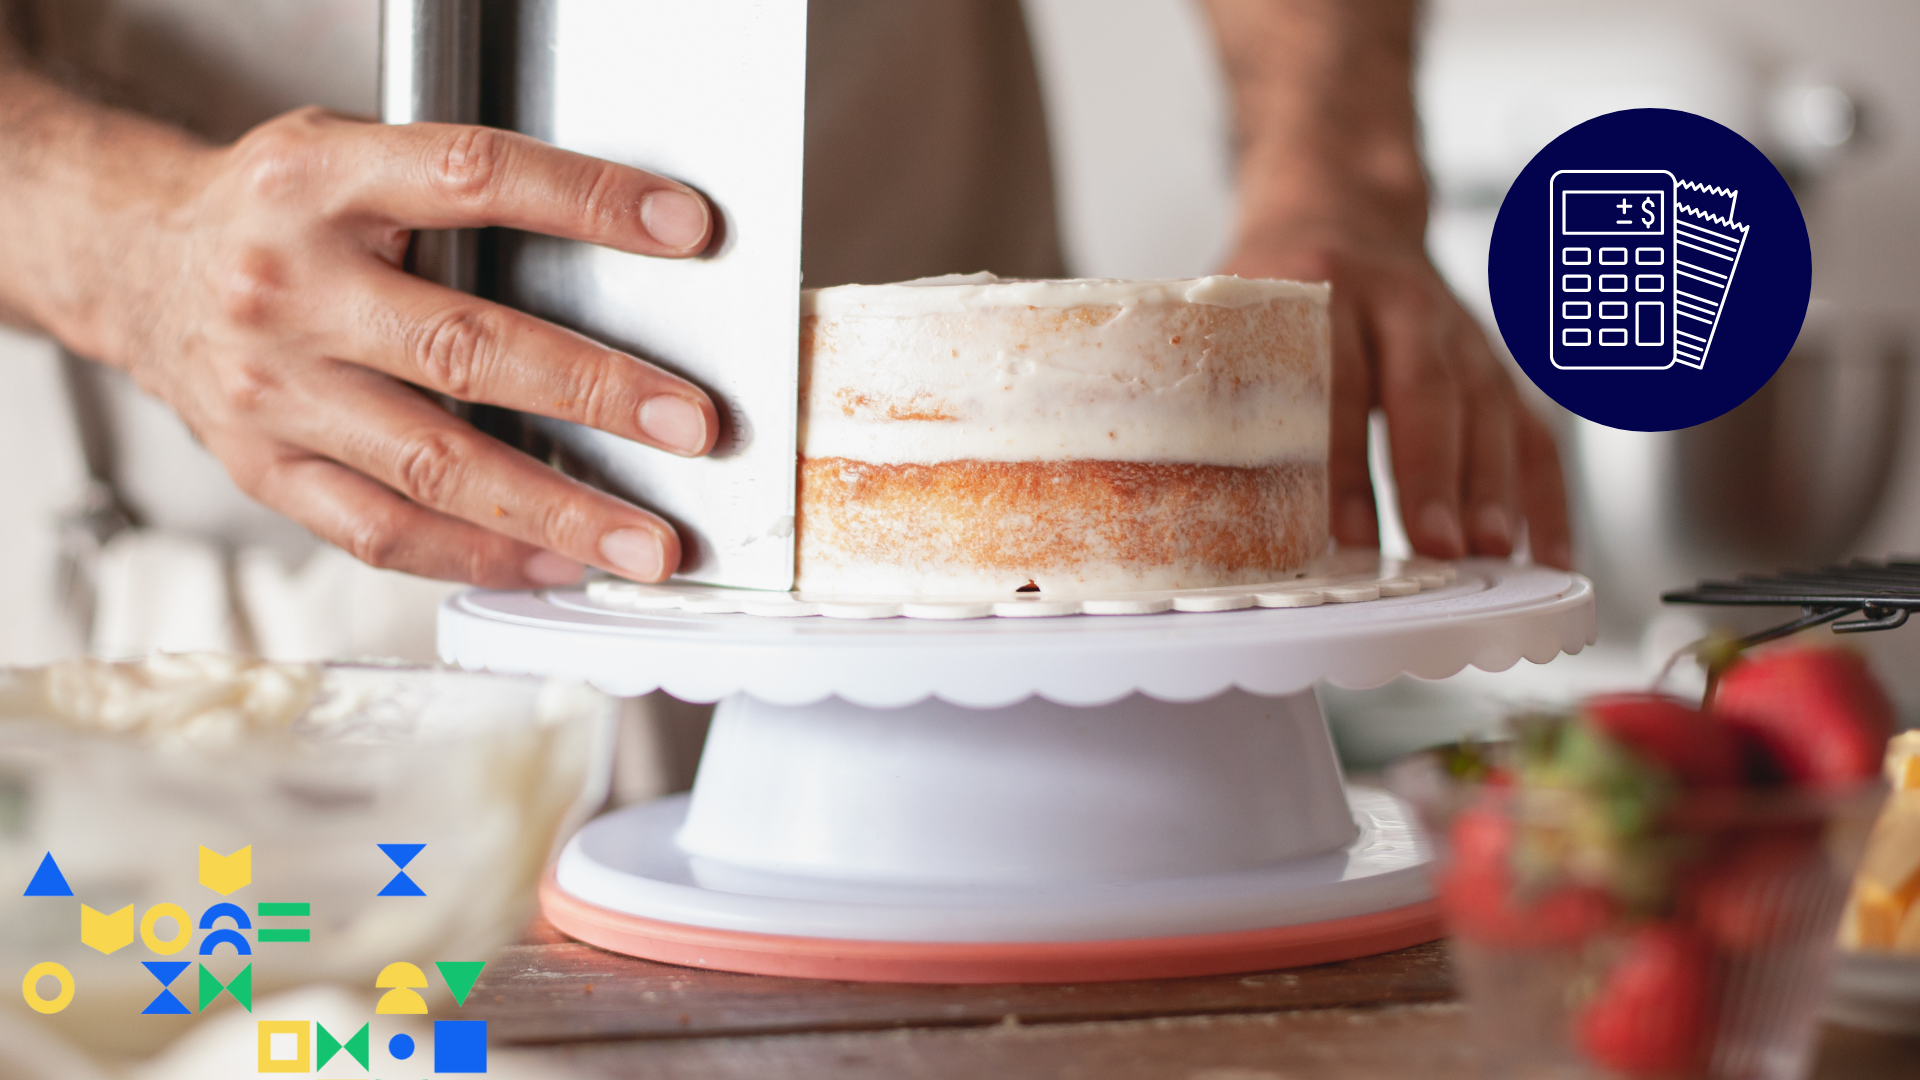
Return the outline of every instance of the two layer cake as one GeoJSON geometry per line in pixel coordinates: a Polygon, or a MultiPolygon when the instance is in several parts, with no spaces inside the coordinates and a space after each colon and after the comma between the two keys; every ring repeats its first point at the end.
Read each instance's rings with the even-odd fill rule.
{"type": "Polygon", "coordinates": [[[1216,276],[1182,281],[1003,281],[986,274],[808,291],[803,298],[796,583],[804,591],[841,594],[1088,594],[1242,584],[1282,579],[1322,554],[1327,544],[1326,467],[1331,370],[1327,285],[1216,276]]]}

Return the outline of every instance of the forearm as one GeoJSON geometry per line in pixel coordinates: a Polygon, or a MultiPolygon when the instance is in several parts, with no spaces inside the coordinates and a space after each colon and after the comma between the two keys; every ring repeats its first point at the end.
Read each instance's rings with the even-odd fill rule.
{"type": "Polygon", "coordinates": [[[1205,0],[1229,80],[1236,121],[1243,232],[1311,228],[1316,223],[1381,234],[1374,239],[1419,237],[1424,229],[1427,191],[1418,152],[1410,73],[1417,0],[1205,0]]]}
{"type": "Polygon", "coordinates": [[[138,298],[121,294],[112,287],[135,266],[164,259],[153,243],[163,219],[177,208],[186,178],[208,149],[177,129],[81,98],[33,71],[4,38],[0,38],[0,319],[51,334],[81,354],[121,364],[151,316],[138,298]]]}

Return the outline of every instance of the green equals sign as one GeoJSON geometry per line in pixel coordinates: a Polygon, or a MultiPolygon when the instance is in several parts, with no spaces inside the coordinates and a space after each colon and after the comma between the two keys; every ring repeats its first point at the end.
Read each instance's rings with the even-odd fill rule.
{"type": "MultiPolygon", "coordinates": [[[[309,903],[275,902],[259,902],[257,906],[257,915],[261,918],[309,917],[311,913],[309,903]]],[[[305,928],[268,927],[263,925],[257,929],[257,940],[261,943],[280,942],[310,943],[310,931],[305,928]]]]}

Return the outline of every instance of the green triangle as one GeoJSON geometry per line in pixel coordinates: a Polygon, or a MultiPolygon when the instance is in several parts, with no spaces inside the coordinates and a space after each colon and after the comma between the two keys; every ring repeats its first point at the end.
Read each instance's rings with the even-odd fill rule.
{"type": "Polygon", "coordinates": [[[434,962],[456,1001],[457,1007],[463,1005],[486,963],[482,962],[434,962]]]}
{"type": "Polygon", "coordinates": [[[315,1062],[314,1067],[316,1071],[326,1066],[342,1047],[340,1043],[321,1023],[315,1022],[315,1062]]]}
{"type": "Polygon", "coordinates": [[[202,963],[199,967],[198,982],[199,1010],[203,1011],[224,991],[251,1013],[252,1006],[251,965],[250,963],[225,986],[202,963]]]}
{"type": "Polygon", "coordinates": [[[370,1057],[369,1050],[370,1024],[363,1024],[356,1034],[348,1040],[344,1045],[345,1050],[365,1069],[370,1068],[370,1057]]]}

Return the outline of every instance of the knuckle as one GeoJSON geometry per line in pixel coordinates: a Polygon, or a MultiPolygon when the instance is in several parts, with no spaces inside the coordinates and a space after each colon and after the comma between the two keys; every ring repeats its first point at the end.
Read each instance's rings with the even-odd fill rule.
{"type": "Polygon", "coordinates": [[[416,503],[437,508],[445,507],[454,493],[458,491],[465,477],[468,453],[460,438],[443,431],[433,431],[411,437],[399,451],[395,472],[401,492],[416,503]]]}
{"type": "Polygon", "coordinates": [[[448,310],[424,325],[415,344],[416,365],[422,379],[433,388],[458,398],[467,399],[483,385],[497,355],[501,333],[495,317],[484,308],[461,306],[448,310]]]}
{"type": "Polygon", "coordinates": [[[249,415],[259,413],[281,385],[280,377],[271,362],[258,357],[247,357],[222,369],[219,383],[221,400],[232,415],[249,415]]]}
{"type": "Polygon", "coordinates": [[[571,405],[582,423],[598,429],[618,432],[632,427],[639,408],[639,396],[629,379],[623,377],[623,368],[638,369],[636,365],[610,357],[603,357],[597,362],[582,364],[575,368],[569,389],[571,405]]]}
{"type": "Polygon", "coordinates": [[[636,214],[640,199],[632,189],[631,173],[611,163],[601,163],[594,169],[581,198],[580,215],[585,222],[601,230],[610,230],[636,214]]]}
{"type": "Polygon", "coordinates": [[[272,323],[286,294],[287,278],[285,263],[277,254],[265,247],[249,246],[215,273],[214,290],[219,308],[229,321],[243,326],[258,327],[272,323]]]}
{"type": "Polygon", "coordinates": [[[349,523],[340,543],[341,547],[358,560],[377,569],[400,569],[404,544],[404,532],[388,514],[376,512],[356,519],[349,523]]]}
{"type": "Polygon", "coordinates": [[[305,108],[283,115],[258,126],[236,143],[234,150],[244,188],[254,196],[267,199],[281,199],[299,187],[316,163],[315,148],[320,128],[326,121],[326,114],[319,109],[305,108]]]}
{"type": "Polygon", "coordinates": [[[442,144],[433,164],[433,180],[444,194],[459,201],[472,202],[483,198],[494,186],[510,149],[510,138],[498,129],[474,126],[462,126],[454,129],[442,144]]]}

